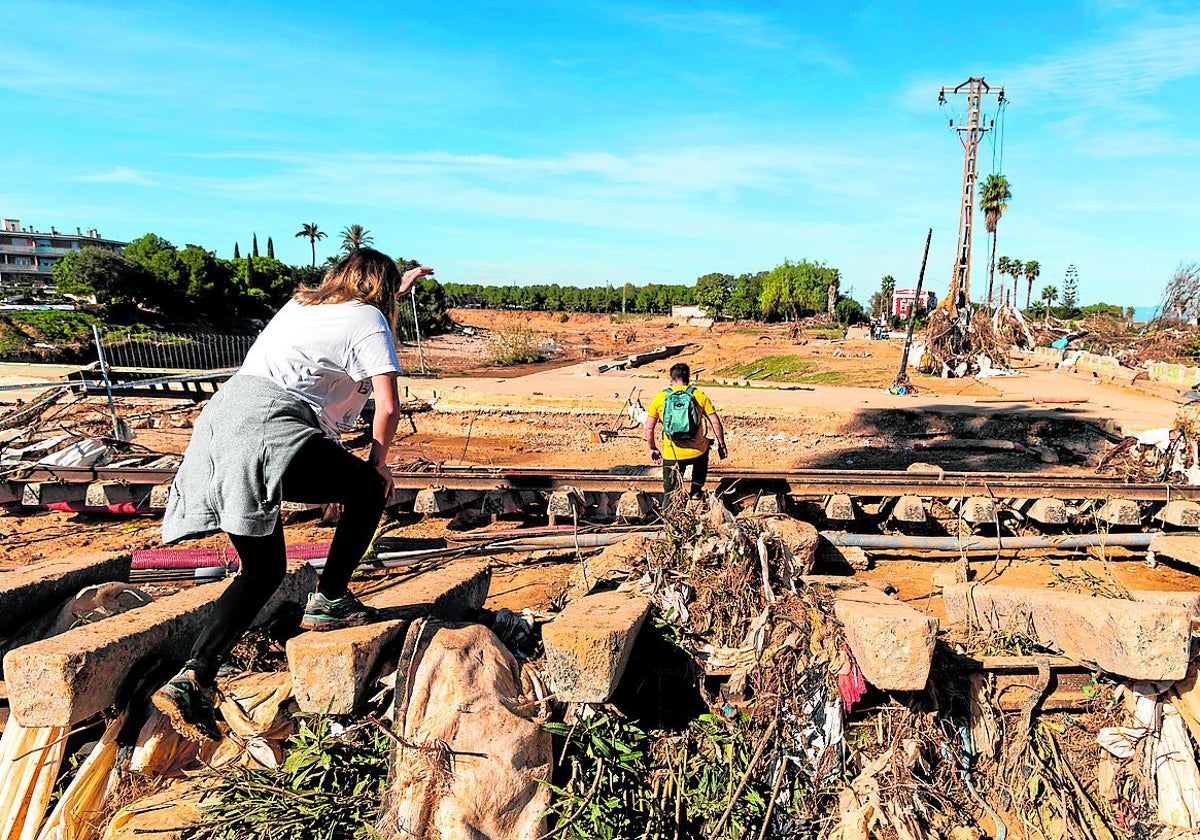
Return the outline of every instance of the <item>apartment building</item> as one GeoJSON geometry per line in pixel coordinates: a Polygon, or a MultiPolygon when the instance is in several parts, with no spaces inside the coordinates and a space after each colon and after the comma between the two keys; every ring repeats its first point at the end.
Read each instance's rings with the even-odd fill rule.
{"type": "Polygon", "coordinates": [[[121,253],[127,243],[102,237],[96,229],[90,229],[85,232],[77,228],[74,234],[61,232],[52,226],[48,232],[35,231],[32,226],[23,227],[18,219],[4,218],[0,227],[0,293],[40,292],[53,287],[51,272],[56,261],[66,254],[89,246],[102,248],[121,253]]]}

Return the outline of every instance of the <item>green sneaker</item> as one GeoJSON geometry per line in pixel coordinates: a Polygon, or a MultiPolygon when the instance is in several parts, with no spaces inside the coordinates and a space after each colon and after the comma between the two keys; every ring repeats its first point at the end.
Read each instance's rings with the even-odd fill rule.
{"type": "Polygon", "coordinates": [[[221,740],[222,734],[217,724],[215,713],[215,687],[201,685],[192,669],[185,668],[152,695],[151,700],[154,706],[167,717],[174,729],[181,735],[190,740],[198,742],[221,740]]]}
{"type": "Polygon", "coordinates": [[[331,599],[316,591],[309,596],[301,624],[303,630],[326,631],[359,626],[379,620],[379,611],[363,604],[359,599],[349,592],[339,598],[331,599]]]}

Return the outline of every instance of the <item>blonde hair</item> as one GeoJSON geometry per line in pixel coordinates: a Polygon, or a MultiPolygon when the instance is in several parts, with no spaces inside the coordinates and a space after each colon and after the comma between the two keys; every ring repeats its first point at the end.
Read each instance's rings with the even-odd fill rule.
{"type": "Polygon", "coordinates": [[[396,297],[401,281],[401,275],[394,261],[383,253],[369,248],[361,248],[352,251],[328,270],[317,287],[299,286],[292,298],[301,305],[314,305],[355,301],[360,301],[374,306],[382,312],[394,333],[396,314],[396,297]]]}

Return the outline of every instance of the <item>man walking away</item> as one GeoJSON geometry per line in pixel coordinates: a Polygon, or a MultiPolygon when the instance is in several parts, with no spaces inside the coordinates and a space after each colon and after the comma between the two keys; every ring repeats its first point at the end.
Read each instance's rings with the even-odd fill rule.
{"type": "Polygon", "coordinates": [[[671,366],[669,387],[655,395],[649,407],[646,425],[646,438],[653,462],[662,461],[664,490],[661,509],[666,510],[676,485],[682,483],[684,470],[691,466],[690,499],[701,499],[707,476],[710,442],[706,434],[705,425],[710,427],[715,438],[719,457],[723,460],[727,455],[723,426],[709,397],[690,383],[690,367],[683,362],[671,366]],[[662,449],[656,443],[656,430],[662,424],[662,449]]]}

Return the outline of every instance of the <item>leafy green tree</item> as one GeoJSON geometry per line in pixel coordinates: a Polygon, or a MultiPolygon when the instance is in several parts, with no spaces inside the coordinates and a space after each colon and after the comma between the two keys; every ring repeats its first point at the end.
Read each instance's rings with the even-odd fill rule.
{"type": "Polygon", "coordinates": [[[1027,281],[1027,290],[1026,309],[1029,309],[1033,283],[1040,274],[1040,266],[1037,260],[1031,260],[1024,263],[1022,270],[1023,275],[1027,281]]]}
{"type": "Polygon", "coordinates": [[[762,318],[761,300],[763,280],[769,272],[761,271],[753,274],[747,273],[738,276],[734,282],[729,301],[725,311],[734,318],[742,320],[758,320],[762,318]]]}
{"type": "Polygon", "coordinates": [[[295,290],[296,284],[291,267],[277,260],[262,256],[248,258],[240,262],[238,278],[247,292],[254,294],[272,308],[277,308],[286,303],[295,290]]]}
{"type": "Polygon", "coordinates": [[[310,240],[312,251],[312,267],[316,268],[316,260],[315,245],[318,240],[326,238],[327,234],[320,230],[316,222],[302,224],[302,229],[295,234],[296,238],[304,237],[310,240]]]}
{"type": "Polygon", "coordinates": [[[763,281],[760,303],[764,316],[768,319],[790,315],[792,320],[798,321],[803,315],[826,311],[830,286],[838,281],[838,271],[819,263],[803,260],[796,263],[787,260],[771,271],[763,281]]]}
{"type": "Polygon", "coordinates": [[[232,323],[240,314],[242,302],[240,289],[237,283],[233,264],[229,261],[216,259],[212,254],[200,247],[190,245],[178,252],[178,261],[187,273],[186,299],[200,316],[215,323],[224,324],[232,323]]]}
{"type": "Polygon", "coordinates": [[[342,248],[344,252],[349,253],[364,247],[368,247],[373,244],[373,238],[368,230],[367,230],[360,224],[351,224],[344,228],[342,232],[342,248]]]}
{"type": "Polygon", "coordinates": [[[702,307],[709,316],[716,318],[724,314],[731,297],[734,280],[732,275],[720,273],[710,273],[697,278],[693,294],[696,303],[702,307]]]}
{"type": "Polygon", "coordinates": [[[1081,317],[1101,316],[1117,319],[1123,319],[1125,316],[1125,311],[1123,307],[1102,302],[1081,307],[1080,312],[1081,317]]]}
{"type": "Polygon", "coordinates": [[[987,299],[987,305],[991,307],[993,298],[994,278],[997,267],[996,260],[996,244],[998,223],[1012,196],[1008,179],[1003,175],[992,173],[980,186],[980,210],[984,213],[986,230],[991,236],[991,243],[987,299]]]}
{"type": "Polygon", "coordinates": [[[136,319],[140,309],[152,307],[156,301],[147,298],[147,292],[157,285],[149,271],[136,262],[106,249],[88,246],[70,255],[71,259],[60,260],[53,270],[59,292],[81,298],[94,297],[107,318],[119,323],[136,319]]]}
{"type": "Polygon", "coordinates": [[[836,304],[836,317],[838,322],[848,326],[864,322],[866,318],[864,310],[861,304],[857,301],[848,297],[841,297],[836,304]]]}

